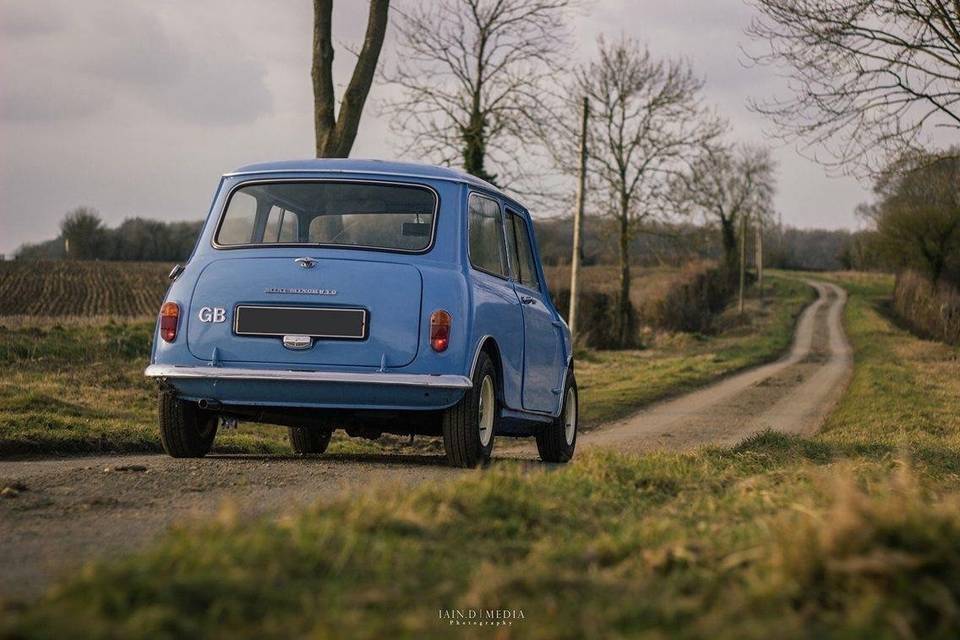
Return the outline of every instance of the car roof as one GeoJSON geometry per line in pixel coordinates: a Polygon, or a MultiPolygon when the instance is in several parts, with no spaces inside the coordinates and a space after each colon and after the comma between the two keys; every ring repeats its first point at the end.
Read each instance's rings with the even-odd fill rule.
{"type": "Polygon", "coordinates": [[[466,183],[495,192],[507,198],[496,186],[458,169],[425,164],[368,159],[305,159],[280,161],[252,164],[240,167],[226,174],[225,177],[270,173],[289,173],[312,172],[337,173],[377,174],[382,175],[446,180],[466,183]]]}

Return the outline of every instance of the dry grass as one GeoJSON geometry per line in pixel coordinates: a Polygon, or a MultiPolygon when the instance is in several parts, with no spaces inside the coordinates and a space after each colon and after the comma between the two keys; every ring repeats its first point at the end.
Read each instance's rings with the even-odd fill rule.
{"type": "MultiPolygon", "coordinates": [[[[683,277],[682,269],[670,266],[656,267],[640,267],[636,266],[631,268],[631,303],[636,310],[646,309],[650,304],[663,299],[674,284],[683,277]]],[[[582,268],[581,286],[584,291],[604,293],[614,297],[619,293],[619,268],[608,265],[595,265],[582,268]]],[[[553,266],[544,268],[549,288],[552,292],[569,290],[570,274],[570,266],[553,266]]],[[[705,262],[688,265],[685,269],[707,267],[712,263],[705,262]]],[[[565,313],[566,309],[560,310],[565,313]]]]}
{"type": "Polygon", "coordinates": [[[898,316],[920,335],[929,337],[955,345],[960,344],[960,290],[945,281],[934,285],[917,272],[907,271],[898,275],[893,298],[893,308],[898,316]]]}
{"type": "Polygon", "coordinates": [[[729,449],[707,449],[695,453],[624,456],[609,452],[587,454],[559,471],[505,464],[465,475],[461,480],[402,493],[387,489],[324,504],[281,519],[244,522],[228,519],[174,531],[142,554],[90,567],[27,607],[9,609],[0,631],[12,637],[490,637],[561,638],[597,637],[702,638],[956,638],[960,629],[960,460],[957,349],[919,340],[888,322],[876,305],[889,296],[891,281],[843,281],[852,290],[846,325],[855,349],[855,371],[850,390],[819,436],[804,439],[767,432],[729,449]],[[523,610],[524,618],[507,628],[449,627],[436,613],[449,608],[523,610]]]}
{"type": "Polygon", "coordinates": [[[578,354],[577,369],[581,395],[581,417],[586,428],[623,417],[649,403],[697,388],[742,369],[774,360],[785,352],[791,342],[796,318],[814,296],[812,289],[804,283],[791,278],[771,277],[767,291],[767,303],[762,305],[754,289],[749,294],[745,315],[740,316],[732,305],[714,319],[715,331],[710,336],[649,330],[644,336],[645,349],[584,351],[578,354]]]}

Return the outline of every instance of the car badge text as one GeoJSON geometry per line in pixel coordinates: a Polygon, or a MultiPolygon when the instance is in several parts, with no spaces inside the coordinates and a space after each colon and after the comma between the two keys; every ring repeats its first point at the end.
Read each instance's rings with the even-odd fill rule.
{"type": "Polygon", "coordinates": [[[201,322],[208,323],[221,323],[225,322],[226,316],[226,312],[224,308],[216,307],[213,308],[204,306],[199,310],[198,317],[201,322]]]}
{"type": "Polygon", "coordinates": [[[337,295],[337,290],[333,289],[311,288],[294,288],[268,287],[263,291],[267,294],[284,294],[307,295],[332,296],[337,295]]]}

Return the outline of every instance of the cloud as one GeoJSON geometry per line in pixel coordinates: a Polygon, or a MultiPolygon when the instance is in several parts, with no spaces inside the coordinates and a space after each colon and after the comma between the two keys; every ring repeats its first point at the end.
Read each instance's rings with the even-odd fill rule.
{"type": "Polygon", "coordinates": [[[44,11],[37,11],[31,3],[20,0],[0,0],[0,14],[3,18],[0,22],[0,35],[5,39],[15,39],[26,38],[53,33],[59,30],[63,24],[60,13],[44,11]]]}
{"type": "Polygon", "coordinates": [[[271,111],[272,98],[266,83],[266,68],[259,61],[236,53],[227,42],[193,37],[190,26],[152,10],[153,5],[94,0],[77,3],[42,0],[31,4],[32,13],[3,4],[3,24],[9,25],[6,11],[10,10],[19,37],[4,45],[3,75],[7,88],[0,97],[0,119],[21,122],[44,122],[85,118],[107,111],[118,100],[141,114],[148,110],[150,119],[168,117],[186,123],[196,123],[211,126],[251,122],[271,111]],[[58,15],[59,22],[31,21],[31,16],[58,15]]]}
{"type": "Polygon", "coordinates": [[[109,97],[97,95],[90,91],[88,85],[80,79],[67,76],[58,76],[52,84],[40,86],[35,83],[25,82],[20,78],[8,80],[0,94],[0,113],[4,120],[22,123],[67,121],[85,117],[103,110],[109,97]]]}
{"type": "MultiPolygon", "coordinates": [[[[276,2],[238,2],[231,0],[0,0],[0,136],[6,152],[0,155],[0,252],[8,253],[23,242],[52,238],[65,211],[85,202],[97,207],[111,225],[132,214],[164,219],[199,219],[206,213],[218,174],[254,161],[310,156],[313,151],[312,93],[310,85],[311,3],[304,0],[276,2]]],[[[769,95],[780,80],[767,70],[742,68],[738,46],[752,11],[742,0],[592,0],[587,11],[572,20],[578,61],[594,55],[597,34],[615,38],[622,34],[646,41],[657,56],[686,56],[707,80],[706,98],[735,124],[737,139],[761,140],[765,120],[744,108],[747,95],[769,95]]],[[[870,195],[851,181],[826,180],[821,168],[782,146],[778,151],[781,185],[778,201],[786,222],[807,226],[853,225],[852,207],[870,195]]],[[[336,83],[341,92],[356,60],[346,48],[360,46],[366,25],[368,2],[337,0],[334,13],[336,83]]],[[[393,145],[396,141],[375,105],[394,89],[378,83],[373,87],[354,150],[355,157],[420,159],[393,145]]],[[[394,0],[397,11],[416,0],[394,0]]],[[[390,46],[384,49],[384,62],[393,54],[390,46]]]]}

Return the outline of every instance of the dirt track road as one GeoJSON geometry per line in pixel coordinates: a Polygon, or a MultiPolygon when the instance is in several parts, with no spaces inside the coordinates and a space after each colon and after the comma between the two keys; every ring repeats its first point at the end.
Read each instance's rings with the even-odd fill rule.
{"type": "Polygon", "coordinates": [[[638,451],[662,448],[675,450],[696,448],[705,444],[732,445],[755,433],[770,428],[781,432],[808,435],[816,432],[845,389],[852,367],[852,355],[842,327],[842,313],[846,300],[846,292],[836,285],[812,282],[818,293],[818,300],[805,309],[798,322],[793,346],[789,355],[779,361],[744,372],[699,391],[655,405],[628,418],[584,435],[582,442],[583,448],[601,446],[614,447],[622,451],[638,451]]]}
{"type": "MultiPolygon", "coordinates": [[[[172,524],[195,518],[208,518],[228,503],[243,517],[290,509],[309,502],[380,484],[401,492],[415,485],[455,477],[462,472],[444,467],[442,457],[401,455],[330,456],[314,459],[253,456],[213,456],[191,462],[150,455],[79,457],[57,459],[0,461],[0,487],[20,482],[28,488],[17,496],[0,501],[0,598],[26,599],[40,593],[53,579],[91,559],[121,554],[149,542],[172,524]]],[[[839,287],[812,282],[820,297],[801,315],[792,352],[780,361],[733,376],[697,392],[652,406],[632,417],[583,435],[579,448],[614,447],[622,451],[693,448],[708,444],[732,444],[767,427],[791,433],[814,433],[845,388],[851,369],[851,354],[840,323],[846,295],[839,287]]],[[[497,458],[532,459],[536,451],[529,445],[502,446],[499,440],[497,458]]]]}

